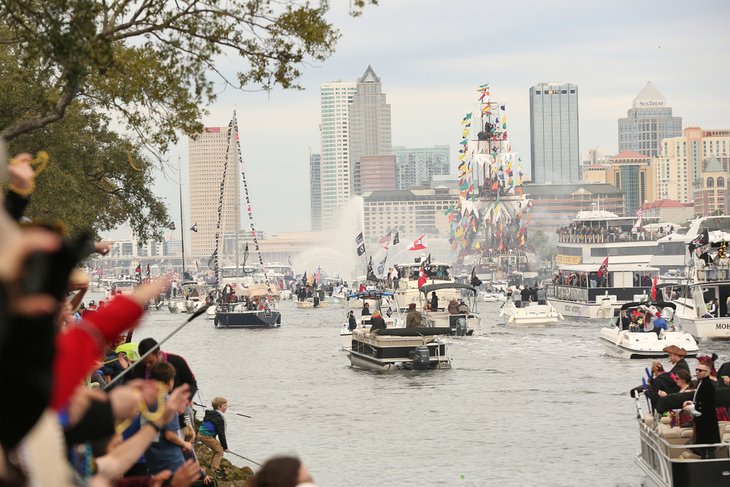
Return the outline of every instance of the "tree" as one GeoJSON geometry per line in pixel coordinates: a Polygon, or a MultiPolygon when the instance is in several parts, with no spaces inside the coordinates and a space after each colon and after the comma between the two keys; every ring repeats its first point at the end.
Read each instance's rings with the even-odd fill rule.
{"type": "Polygon", "coordinates": [[[99,232],[113,229],[128,220],[132,229],[141,241],[162,240],[161,228],[167,226],[170,220],[164,202],[155,195],[152,189],[154,164],[142,156],[140,150],[108,129],[108,120],[75,102],[67,110],[63,120],[41,129],[32,135],[20,136],[9,145],[10,154],[22,151],[35,152],[45,149],[49,154],[49,163],[39,177],[27,213],[36,222],[63,222],[71,235],[87,230],[95,235],[99,232]]]}
{"type": "MultiPolygon", "coordinates": [[[[200,132],[204,106],[214,100],[212,72],[235,88],[271,89],[275,84],[285,88],[298,88],[299,66],[308,60],[322,61],[333,53],[339,33],[325,18],[329,3],[324,0],[316,7],[298,0],[174,0],[0,0],[0,61],[16,65],[21,76],[34,82],[34,96],[25,100],[22,112],[1,122],[0,135],[9,140],[61,120],[75,99],[100,112],[117,113],[142,142],[162,153],[177,140],[177,130],[192,136],[200,132]],[[234,76],[226,73],[221,62],[226,56],[236,57],[240,69],[234,76]]],[[[354,0],[354,16],[367,4],[377,4],[377,0],[354,0]]]]}

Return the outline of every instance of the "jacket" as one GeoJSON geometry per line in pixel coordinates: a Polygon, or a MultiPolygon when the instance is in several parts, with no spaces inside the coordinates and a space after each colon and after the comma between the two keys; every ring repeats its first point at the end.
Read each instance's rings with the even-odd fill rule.
{"type": "Polygon", "coordinates": [[[205,413],[204,417],[198,432],[202,436],[213,437],[217,436],[220,443],[224,450],[228,449],[227,445],[225,427],[225,421],[222,415],[218,410],[208,409],[205,413]]]}

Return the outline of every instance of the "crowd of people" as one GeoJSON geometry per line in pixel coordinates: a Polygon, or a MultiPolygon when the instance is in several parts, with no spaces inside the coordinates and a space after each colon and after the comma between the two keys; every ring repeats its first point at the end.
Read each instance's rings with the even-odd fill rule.
{"type": "MultiPolygon", "coordinates": [[[[227,448],[225,420],[226,399],[215,397],[197,432],[193,425],[191,399],[198,389],[195,376],[183,357],[163,351],[153,338],[142,339],[136,351],[128,339],[144,313],[146,304],[169,288],[170,278],[155,279],[137,286],[130,295],[119,294],[99,305],[91,301],[83,307],[83,297],[90,279],[77,266],[92,253],[108,254],[110,244],[63,236],[60,226],[33,224],[24,215],[35,185],[31,154],[20,154],[7,163],[0,143],[0,185],[9,178],[9,185],[0,197],[0,379],[5,400],[0,403],[0,485],[17,486],[31,485],[48,486],[90,485],[97,486],[169,486],[216,485],[220,473],[220,458],[227,448]],[[213,452],[211,465],[201,466],[196,459],[192,444],[196,437],[213,452]]],[[[250,487],[307,485],[311,477],[298,459],[287,458],[268,461],[251,480],[250,487]]]]}
{"type": "MultiPolygon", "coordinates": [[[[695,371],[696,380],[692,380],[691,369],[685,358],[688,352],[674,344],[663,349],[668,355],[671,367],[668,371],[659,361],[652,362],[649,382],[634,389],[645,391],[654,410],[659,400],[671,394],[682,392],[692,393],[692,399],[683,401],[681,408],[672,410],[668,413],[671,427],[693,427],[692,444],[698,445],[720,443],[719,421],[730,421],[730,408],[716,404],[717,389],[730,388],[730,362],[724,363],[718,370],[714,366],[718,358],[716,354],[698,356],[695,371]]],[[[715,458],[716,448],[697,446],[682,454],[682,458],[715,458]]]]}

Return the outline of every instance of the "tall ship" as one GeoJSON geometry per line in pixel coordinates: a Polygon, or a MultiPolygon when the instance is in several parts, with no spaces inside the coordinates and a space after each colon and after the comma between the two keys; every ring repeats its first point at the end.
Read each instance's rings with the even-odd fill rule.
{"type": "Polygon", "coordinates": [[[458,175],[460,194],[458,204],[445,211],[450,224],[450,248],[458,254],[458,261],[465,270],[472,270],[481,278],[491,281],[504,279],[515,271],[529,271],[528,265],[535,260],[528,247],[528,228],[531,203],[523,192],[523,174],[519,155],[513,152],[507,129],[506,105],[492,98],[489,84],[484,84],[478,87],[477,111],[466,114],[461,121],[462,129],[458,160],[458,175]]]}

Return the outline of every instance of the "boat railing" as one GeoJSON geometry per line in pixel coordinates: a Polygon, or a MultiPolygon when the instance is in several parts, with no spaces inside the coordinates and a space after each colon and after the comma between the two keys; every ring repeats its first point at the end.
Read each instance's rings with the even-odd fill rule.
{"type": "Polygon", "coordinates": [[[624,232],[619,234],[611,233],[604,234],[600,233],[558,233],[558,243],[606,243],[625,242],[648,241],[655,241],[666,236],[666,234],[662,234],[650,232],[628,233],[624,232]]]}
{"type": "Polygon", "coordinates": [[[605,297],[612,301],[628,301],[633,300],[636,295],[648,295],[648,287],[600,287],[590,288],[559,284],[548,284],[546,287],[548,299],[558,299],[583,303],[600,303],[605,297]]]}
{"type": "Polygon", "coordinates": [[[697,269],[696,273],[696,277],[698,281],[703,282],[709,282],[722,281],[730,279],[730,269],[726,266],[721,266],[713,264],[708,266],[701,269],[697,269]]]}

